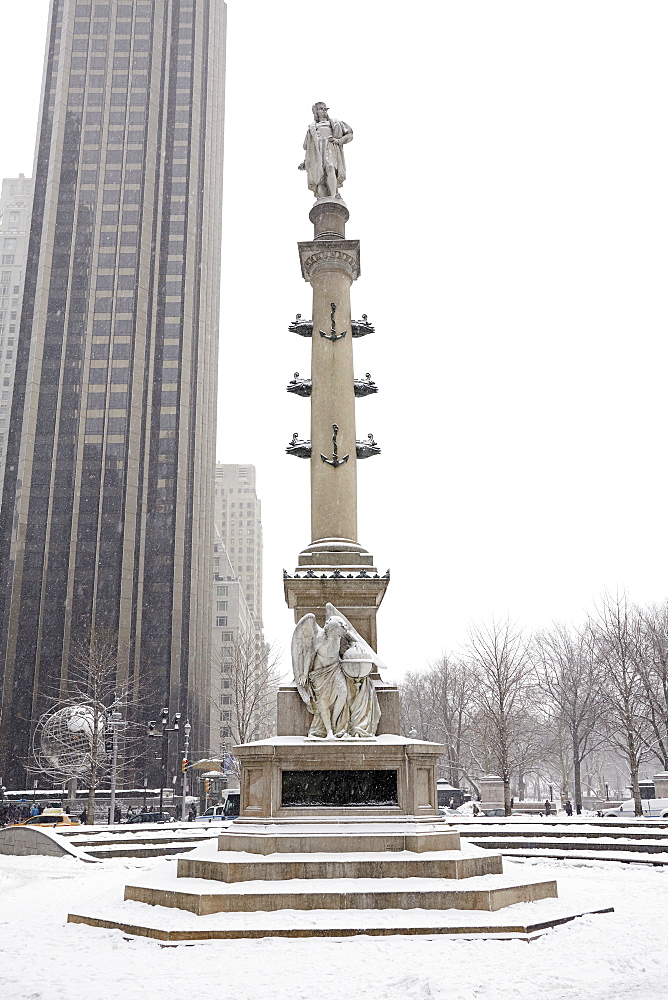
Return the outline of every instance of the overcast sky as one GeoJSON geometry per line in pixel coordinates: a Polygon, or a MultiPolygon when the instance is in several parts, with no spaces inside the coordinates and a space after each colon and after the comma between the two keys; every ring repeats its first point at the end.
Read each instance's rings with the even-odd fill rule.
{"type": "MultiPolygon", "coordinates": [[[[383,454],[359,465],[359,540],[393,576],[379,616],[379,649],[396,677],[465,642],[468,622],[509,614],[533,629],[557,619],[576,621],[605,588],[625,587],[640,602],[668,597],[666,525],[668,142],[666,128],[668,6],[662,2],[500,0],[469,2],[338,0],[333,6],[297,0],[229,0],[218,460],[256,464],[265,535],[265,623],[268,636],[287,649],[293,621],[282,600],[282,567],[294,572],[298,553],[309,541],[308,463],[283,455],[293,431],[309,436],[309,401],[287,395],[284,387],[295,371],[308,374],[310,342],[286,331],[296,311],[310,317],[310,289],[300,276],[296,242],[313,236],[307,215],[313,200],[297,167],[313,101],[324,100],[356,133],[346,150],[348,178],[342,192],[351,214],[347,236],[361,239],[362,274],[352,289],[353,314],[368,313],[378,332],[355,343],[356,373],[370,372],[381,392],[357,403],[358,438],[373,431],[383,454]]],[[[2,3],[0,177],[31,173],[48,0],[2,3]]]]}

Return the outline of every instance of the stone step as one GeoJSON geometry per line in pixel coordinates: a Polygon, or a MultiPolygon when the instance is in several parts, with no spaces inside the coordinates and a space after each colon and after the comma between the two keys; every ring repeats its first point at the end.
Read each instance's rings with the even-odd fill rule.
{"type": "Polygon", "coordinates": [[[588,852],[584,850],[565,850],[557,848],[546,848],[542,847],[538,849],[505,849],[501,852],[504,857],[512,858],[543,859],[573,861],[618,862],[624,864],[635,864],[650,865],[656,867],[668,866],[668,855],[664,854],[652,855],[646,855],[630,852],[626,853],[616,849],[606,852],[588,852]]]}
{"type": "Polygon", "coordinates": [[[196,846],[201,843],[215,838],[215,834],[202,835],[189,837],[184,835],[179,831],[170,831],[169,836],[153,836],[142,834],[131,837],[121,835],[117,836],[106,834],[100,836],[70,837],[69,842],[74,846],[79,847],[102,846],[126,844],[133,845],[157,845],[174,842],[185,843],[190,843],[196,846]]]}
{"type": "Polygon", "coordinates": [[[111,845],[107,847],[87,848],[86,854],[97,859],[124,857],[156,857],[169,856],[194,851],[198,845],[191,841],[180,843],[171,843],[159,845],[151,845],[142,846],[130,844],[111,845]]]}
{"type": "Polygon", "coordinates": [[[655,841],[665,843],[668,850],[668,832],[643,829],[620,829],[616,828],[591,830],[565,829],[546,829],[527,827],[523,828],[509,827],[479,827],[469,828],[460,831],[460,836],[468,840],[476,840],[484,838],[515,837],[562,839],[585,839],[589,840],[604,839],[614,839],[655,841]]]}
{"type": "Polygon", "coordinates": [[[635,840],[631,842],[622,843],[617,841],[607,842],[603,840],[592,840],[583,837],[566,841],[559,841],[530,837],[518,836],[502,837],[476,837],[466,838],[468,842],[486,849],[503,851],[510,849],[550,849],[564,851],[613,852],[652,854],[668,854],[668,840],[664,839],[663,843],[635,840]]]}
{"type": "Polygon", "coordinates": [[[502,856],[487,852],[472,856],[462,851],[445,853],[438,852],[418,855],[404,851],[397,855],[361,854],[342,859],[334,855],[278,855],[262,856],[222,852],[217,859],[186,858],[178,860],[177,877],[205,879],[230,883],[249,881],[284,881],[292,879],[314,879],[403,878],[414,877],[458,880],[490,874],[502,874],[502,856]]]}
{"type": "Polygon", "coordinates": [[[546,817],[534,820],[520,816],[504,817],[465,817],[449,816],[446,821],[463,832],[466,827],[496,826],[533,828],[537,826],[544,827],[565,828],[570,832],[577,832],[578,828],[582,826],[591,827],[627,829],[649,828],[662,830],[668,830],[668,821],[646,817],[630,817],[626,819],[619,817],[592,818],[588,817],[556,817],[551,819],[546,817]]]}
{"type": "Polygon", "coordinates": [[[268,827],[236,824],[218,836],[219,851],[244,852],[262,855],[277,854],[298,854],[371,852],[375,853],[408,851],[418,853],[460,849],[460,836],[458,832],[445,824],[435,823],[432,828],[420,829],[415,826],[408,829],[375,829],[371,827],[355,829],[351,827],[320,829],[315,825],[311,828],[302,827],[298,829],[287,827],[278,830],[276,823],[268,827]]]}
{"type": "Polygon", "coordinates": [[[231,926],[235,914],[226,914],[222,925],[212,926],[207,919],[207,926],[167,927],[160,926],[160,910],[150,922],[143,916],[125,912],[111,915],[69,914],[68,921],[105,929],[117,929],[129,937],[149,938],[177,946],[181,943],[208,940],[258,939],[267,937],[288,938],[339,938],[363,935],[376,936],[455,935],[464,939],[516,940],[532,941],[551,928],[560,926],[580,917],[614,912],[613,907],[585,910],[571,906],[528,917],[508,916],[504,914],[468,912],[462,923],[457,921],[457,911],[450,910],[442,913],[413,911],[404,918],[387,912],[370,914],[357,910],[349,913],[328,911],[314,926],[311,914],[300,918],[304,925],[299,925],[300,914],[290,913],[289,925],[275,925],[268,914],[258,914],[255,925],[249,925],[247,914],[239,915],[244,923],[239,926],[231,926]],[[345,918],[334,922],[332,916],[345,918]],[[386,915],[389,922],[382,921],[386,915]]]}
{"type": "Polygon", "coordinates": [[[167,879],[165,884],[126,885],[124,898],[157,906],[175,907],[200,915],[223,912],[228,913],[285,910],[412,909],[445,910],[449,909],[494,911],[513,904],[558,896],[556,881],[518,882],[505,875],[487,875],[468,879],[465,888],[457,880],[416,878],[352,879],[327,880],[321,879],[274,882],[213,883],[204,879],[167,879]]]}

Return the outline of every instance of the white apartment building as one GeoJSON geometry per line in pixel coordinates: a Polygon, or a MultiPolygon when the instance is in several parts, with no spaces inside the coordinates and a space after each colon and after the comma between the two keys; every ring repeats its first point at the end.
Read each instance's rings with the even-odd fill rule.
{"type": "Polygon", "coordinates": [[[16,365],[18,339],[30,223],[33,181],[21,174],[16,178],[3,179],[0,191],[0,503],[2,498],[6,450],[16,365]]]}
{"type": "Polygon", "coordinates": [[[230,561],[242,583],[243,591],[249,608],[261,628],[262,624],[262,541],[261,502],[256,495],[256,475],[254,466],[218,463],[216,467],[215,500],[215,523],[230,561]]]}
{"type": "Polygon", "coordinates": [[[266,735],[256,704],[256,690],[267,654],[263,633],[262,612],[262,542],[261,503],[255,492],[255,467],[247,465],[217,464],[216,471],[214,516],[215,528],[213,561],[214,571],[212,602],[212,634],[210,745],[212,754],[225,754],[241,737],[256,738],[266,735]]]}

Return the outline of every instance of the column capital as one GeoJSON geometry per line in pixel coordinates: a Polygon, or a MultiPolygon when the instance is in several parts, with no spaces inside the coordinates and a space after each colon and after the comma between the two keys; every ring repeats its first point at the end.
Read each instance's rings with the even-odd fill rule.
{"type": "Polygon", "coordinates": [[[337,239],[328,241],[320,240],[298,243],[302,275],[305,280],[310,282],[319,273],[331,271],[339,271],[345,273],[349,278],[351,282],[357,279],[360,273],[360,245],[359,240],[351,240],[337,239]]]}

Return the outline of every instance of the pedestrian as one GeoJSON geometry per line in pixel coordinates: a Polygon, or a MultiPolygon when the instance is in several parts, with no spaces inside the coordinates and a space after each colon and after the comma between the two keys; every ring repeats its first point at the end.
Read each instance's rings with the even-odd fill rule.
{"type": "Polygon", "coordinates": [[[196,818],[197,814],[196,809],[194,804],[191,804],[188,816],[188,821],[193,822],[196,818]]]}
{"type": "Polygon", "coordinates": [[[121,806],[116,804],[114,812],[114,822],[117,824],[121,822],[121,806]]]}
{"type": "Polygon", "coordinates": [[[40,811],[39,807],[37,803],[33,803],[33,804],[30,809],[29,814],[31,818],[39,815],[40,811]]]}
{"type": "Polygon", "coordinates": [[[84,826],[87,822],[87,811],[86,807],[84,807],[81,812],[79,816],[80,823],[84,826]]]}
{"type": "Polygon", "coordinates": [[[545,808],[545,816],[547,817],[551,815],[551,805],[550,801],[546,799],[544,804],[545,808]]]}
{"type": "Polygon", "coordinates": [[[564,806],[567,816],[572,816],[573,810],[572,805],[569,799],[566,799],[564,806]]]}

